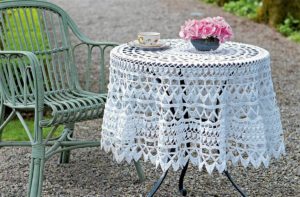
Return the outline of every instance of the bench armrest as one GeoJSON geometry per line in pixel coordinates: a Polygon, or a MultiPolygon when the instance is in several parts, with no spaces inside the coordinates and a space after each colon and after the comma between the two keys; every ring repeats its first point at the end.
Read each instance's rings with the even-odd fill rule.
{"type": "Polygon", "coordinates": [[[0,85],[0,94],[2,94],[3,98],[9,102],[13,105],[16,105],[17,95],[22,97],[22,104],[25,108],[27,104],[28,95],[32,95],[35,101],[35,106],[36,112],[42,112],[44,105],[44,96],[43,77],[40,65],[38,60],[35,54],[31,52],[27,51],[0,51],[0,74],[1,78],[0,85]]]}
{"type": "Polygon", "coordinates": [[[106,91],[106,82],[108,81],[106,75],[107,70],[105,64],[105,53],[108,48],[112,48],[119,45],[115,42],[104,42],[94,41],[90,39],[85,35],[81,33],[77,26],[71,18],[67,15],[66,14],[68,24],[70,28],[72,31],[81,42],[73,47],[73,54],[75,58],[75,51],[79,46],[86,45],[87,47],[87,63],[84,68],[85,69],[84,76],[84,87],[81,87],[78,83],[76,88],[80,89],[84,88],[82,89],[89,91],[91,91],[91,87],[92,83],[91,84],[92,66],[92,55],[93,49],[99,49],[99,53],[100,60],[98,64],[99,64],[100,73],[99,74],[99,92],[101,93],[105,93],[106,91]]]}
{"type": "Polygon", "coordinates": [[[109,46],[114,47],[119,45],[118,43],[114,42],[110,42],[94,41],[90,39],[85,35],[81,32],[73,20],[67,15],[66,14],[68,24],[72,31],[82,43],[95,46],[100,46],[107,47],[109,46]]]}

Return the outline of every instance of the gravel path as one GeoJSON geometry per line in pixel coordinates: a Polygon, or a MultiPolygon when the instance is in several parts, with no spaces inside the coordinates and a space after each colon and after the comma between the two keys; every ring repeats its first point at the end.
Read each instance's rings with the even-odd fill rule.
{"type": "MultiPolygon", "coordinates": [[[[232,174],[243,189],[247,191],[250,196],[299,196],[300,174],[299,164],[300,160],[300,69],[300,45],[290,42],[272,29],[262,24],[257,24],[245,19],[226,13],[220,8],[202,3],[196,0],[103,0],[99,1],[89,0],[52,0],[68,12],[83,32],[93,39],[126,42],[133,39],[138,31],[156,31],[161,32],[163,38],[176,38],[181,24],[195,12],[201,13],[203,17],[220,15],[225,17],[232,26],[235,33],[235,40],[261,46],[271,52],[273,79],[281,112],[284,131],[287,155],[277,161],[272,161],[268,169],[262,167],[258,169],[237,167],[233,169],[232,174]]],[[[46,165],[43,196],[144,196],[153,183],[160,175],[161,171],[150,164],[144,163],[147,179],[145,183],[138,183],[133,164],[122,163],[118,164],[112,160],[112,156],[101,151],[97,147],[72,151],[71,164],[57,165],[57,157],[52,158],[46,165]]],[[[30,149],[8,148],[0,148],[0,196],[26,196],[28,172],[30,157],[30,149]]],[[[189,196],[238,196],[224,176],[216,173],[211,176],[204,172],[200,172],[195,168],[191,167],[185,180],[189,196]]],[[[76,134],[81,137],[98,139],[101,120],[82,123],[76,126],[76,134]]],[[[177,187],[177,181],[179,177],[179,172],[171,172],[156,196],[178,196],[177,187]]]]}

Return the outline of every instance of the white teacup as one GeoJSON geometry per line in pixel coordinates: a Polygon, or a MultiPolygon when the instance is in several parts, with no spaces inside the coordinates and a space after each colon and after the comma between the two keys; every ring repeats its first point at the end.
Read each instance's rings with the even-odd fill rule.
{"type": "Polygon", "coordinates": [[[142,32],[138,33],[138,43],[142,45],[149,46],[157,46],[159,43],[160,37],[160,33],[156,32],[142,32]]]}

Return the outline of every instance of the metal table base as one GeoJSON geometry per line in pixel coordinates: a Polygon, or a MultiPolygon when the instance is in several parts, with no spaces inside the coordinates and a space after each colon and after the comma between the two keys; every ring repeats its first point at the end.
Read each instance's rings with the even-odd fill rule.
{"type": "MultiPolygon", "coordinates": [[[[185,175],[188,168],[189,162],[190,161],[188,161],[182,170],[181,173],[179,181],[179,191],[182,196],[186,196],[187,195],[187,191],[184,187],[184,183],[183,185],[185,175]]],[[[163,173],[160,178],[156,181],[149,193],[148,192],[147,197],[153,197],[154,195],[157,191],[163,182],[168,173],[168,170],[164,172],[163,173]]],[[[239,193],[242,197],[247,197],[246,193],[242,191],[240,187],[236,184],[230,174],[226,169],[223,173],[226,176],[233,186],[239,193]]]]}

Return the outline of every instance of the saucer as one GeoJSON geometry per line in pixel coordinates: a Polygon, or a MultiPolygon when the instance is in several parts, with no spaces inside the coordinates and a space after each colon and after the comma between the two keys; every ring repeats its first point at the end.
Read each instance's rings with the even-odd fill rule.
{"type": "Polygon", "coordinates": [[[134,47],[142,50],[151,50],[153,51],[158,50],[162,50],[170,48],[170,44],[171,45],[169,42],[165,42],[159,41],[159,43],[158,44],[154,46],[150,46],[139,44],[140,43],[136,40],[132,41],[127,43],[130,47],[134,47]]]}

